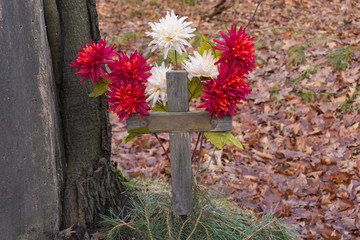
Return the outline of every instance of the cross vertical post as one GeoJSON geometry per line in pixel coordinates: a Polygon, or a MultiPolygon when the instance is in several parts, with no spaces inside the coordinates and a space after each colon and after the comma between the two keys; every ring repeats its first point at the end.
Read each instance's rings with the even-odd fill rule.
{"type": "MultiPolygon", "coordinates": [[[[192,170],[190,144],[190,132],[173,132],[169,133],[170,139],[171,178],[172,184],[172,197],[173,211],[174,215],[186,215],[190,213],[192,201],[192,170]]],[[[166,73],[167,83],[168,109],[169,112],[189,112],[188,93],[187,71],[172,71],[166,73]]]]}

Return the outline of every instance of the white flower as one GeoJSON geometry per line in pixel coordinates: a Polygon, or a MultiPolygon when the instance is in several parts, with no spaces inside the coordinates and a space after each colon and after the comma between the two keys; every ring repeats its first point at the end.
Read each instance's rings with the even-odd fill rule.
{"type": "Polygon", "coordinates": [[[216,60],[211,53],[210,49],[209,51],[204,51],[203,55],[201,56],[196,50],[194,53],[194,58],[193,56],[189,56],[190,62],[185,60],[183,63],[183,65],[185,69],[188,73],[188,78],[191,79],[194,77],[198,77],[200,78],[201,76],[206,77],[214,78],[219,74],[217,66],[215,64],[216,60]]]}
{"type": "Polygon", "coordinates": [[[192,22],[183,22],[188,17],[181,17],[179,20],[172,9],[171,15],[168,11],[165,18],[161,18],[159,23],[149,23],[152,29],[152,32],[146,32],[146,36],[147,35],[153,38],[153,39],[148,46],[154,45],[152,51],[159,49],[164,48],[164,56],[166,60],[169,49],[173,47],[178,53],[182,54],[182,50],[186,52],[185,46],[191,46],[186,39],[194,36],[194,34],[190,34],[197,29],[188,27],[192,22]]]}
{"type": "Polygon", "coordinates": [[[167,93],[166,76],[166,72],[171,71],[171,64],[167,69],[165,66],[164,62],[163,62],[160,67],[156,64],[157,65],[150,70],[150,71],[152,75],[148,78],[147,82],[145,83],[146,87],[145,94],[149,97],[145,100],[150,102],[150,106],[153,107],[155,106],[158,100],[162,100],[162,101],[164,105],[167,101],[167,93]]]}

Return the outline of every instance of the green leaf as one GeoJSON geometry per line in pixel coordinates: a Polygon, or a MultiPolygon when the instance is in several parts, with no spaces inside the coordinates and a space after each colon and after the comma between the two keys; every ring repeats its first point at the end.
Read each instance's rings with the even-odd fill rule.
{"type": "Polygon", "coordinates": [[[223,145],[222,140],[221,142],[221,137],[219,133],[222,133],[220,132],[204,132],[204,136],[215,146],[220,149],[222,149],[223,145]]]}
{"type": "Polygon", "coordinates": [[[218,55],[222,52],[219,50],[215,50],[211,48],[216,45],[215,44],[203,35],[202,36],[202,37],[204,41],[202,42],[200,42],[200,47],[198,47],[198,51],[202,56],[205,51],[209,51],[211,50],[212,55],[216,58],[220,57],[218,55]]]}
{"type": "Polygon", "coordinates": [[[131,129],[127,132],[129,133],[125,138],[120,141],[123,141],[125,143],[126,143],[138,136],[140,134],[144,134],[149,133],[148,127],[141,127],[137,128],[131,129]]]}
{"type": "MultiPolygon", "coordinates": [[[[188,54],[185,52],[184,52],[181,54],[178,53],[176,54],[177,58],[177,64],[181,64],[186,58],[187,60],[188,54]]],[[[171,60],[171,61],[175,66],[176,61],[175,60],[175,51],[172,47],[168,52],[168,54],[167,58],[171,60]]]]}
{"type": "MultiPolygon", "coordinates": [[[[227,133],[225,137],[226,138],[230,140],[234,145],[241,149],[245,149],[244,148],[241,142],[232,135],[231,132],[225,132],[227,133]]],[[[229,143],[228,145],[230,145],[229,143]]]]}
{"type": "Polygon", "coordinates": [[[154,107],[151,107],[151,110],[154,111],[168,111],[168,104],[166,101],[165,107],[162,102],[158,101],[154,107]]]}
{"type": "Polygon", "coordinates": [[[164,49],[162,49],[158,51],[157,50],[158,58],[156,62],[157,65],[160,66],[161,66],[162,62],[164,62],[166,66],[167,65],[168,65],[170,60],[169,59],[169,58],[164,59],[164,49]]]}
{"type": "Polygon", "coordinates": [[[122,139],[118,142],[116,148],[115,147],[115,152],[119,151],[118,150],[119,145],[122,143],[127,143],[136,137],[141,134],[144,134],[149,133],[148,127],[140,127],[138,128],[131,129],[128,131],[128,135],[122,139]]]}
{"type": "Polygon", "coordinates": [[[222,149],[223,145],[223,144],[230,145],[232,143],[236,146],[241,149],[245,149],[244,148],[240,141],[235,138],[231,133],[232,132],[205,132],[204,135],[207,139],[208,138],[211,143],[217,147],[217,148],[222,149]]]}
{"type": "Polygon", "coordinates": [[[144,134],[149,133],[148,127],[140,127],[138,128],[134,128],[129,130],[128,133],[131,134],[129,133],[144,134]]]}
{"type": "Polygon", "coordinates": [[[193,80],[189,80],[188,85],[189,97],[189,101],[190,101],[194,98],[196,98],[200,96],[200,95],[204,93],[201,91],[202,87],[202,83],[200,79],[196,77],[195,77],[191,79],[193,80]]]}
{"type": "Polygon", "coordinates": [[[203,55],[204,52],[207,51],[211,50],[211,45],[207,44],[209,43],[204,42],[200,42],[200,47],[198,47],[198,51],[200,55],[203,55]]]}
{"type": "Polygon", "coordinates": [[[109,88],[108,83],[110,83],[110,80],[106,80],[101,77],[100,78],[100,83],[97,83],[93,84],[93,86],[94,90],[89,94],[89,97],[96,97],[100,96],[105,93],[108,89],[109,88]]]}
{"type": "Polygon", "coordinates": [[[229,132],[221,132],[220,135],[221,133],[220,137],[221,135],[221,139],[225,145],[231,145],[232,141],[231,142],[230,136],[231,136],[233,135],[229,132]]]}
{"type": "Polygon", "coordinates": [[[214,53],[215,51],[215,58],[219,58],[219,54],[223,51],[219,50],[215,50],[214,53]]]}
{"type": "Polygon", "coordinates": [[[198,33],[199,32],[194,32],[195,36],[191,39],[193,39],[191,43],[192,46],[194,47],[198,46],[202,38],[202,34],[198,33]]]}
{"type": "Polygon", "coordinates": [[[128,136],[124,138],[124,143],[127,143],[139,135],[137,134],[129,134],[128,136]]]}
{"type": "Polygon", "coordinates": [[[214,43],[210,40],[204,35],[202,35],[203,40],[209,44],[210,46],[214,46],[214,43]]]}
{"type": "Polygon", "coordinates": [[[123,139],[121,139],[117,144],[115,149],[115,153],[119,152],[118,151],[118,148],[121,143],[122,143],[123,139]]]}

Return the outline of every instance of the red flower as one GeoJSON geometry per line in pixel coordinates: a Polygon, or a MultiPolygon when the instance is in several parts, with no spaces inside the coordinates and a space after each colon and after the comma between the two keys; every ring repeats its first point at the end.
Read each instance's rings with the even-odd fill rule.
{"type": "Polygon", "coordinates": [[[118,115],[120,121],[129,117],[129,115],[133,115],[133,113],[137,113],[141,119],[143,116],[141,115],[149,115],[148,111],[151,108],[147,105],[145,93],[145,86],[142,84],[138,85],[132,84],[128,84],[124,86],[119,82],[114,82],[109,85],[110,90],[106,92],[109,97],[104,100],[110,103],[108,111],[112,111],[118,115]]]}
{"type": "Polygon", "coordinates": [[[222,87],[222,84],[218,81],[212,79],[204,83],[202,91],[205,93],[201,95],[200,94],[200,99],[204,102],[197,107],[200,108],[205,107],[205,110],[209,111],[209,116],[210,114],[212,118],[215,115],[219,117],[223,117],[224,113],[226,115],[230,112],[234,114],[235,113],[234,108],[235,110],[234,103],[231,97],[227,96],[226,93],[222,87]]]}
{"type": "Polygon", "coordinates": [[[211,117],[216,116],[221,118],[225,115],[235,115],[238,108],[239,110],[238,104],[243,103],[240,101],[246,101],[246,97],[252,90],[248,88],[249,84],[246,83],[246,79],[243,75],[238,69],[234,69],[234,65],[221,64],[218,65],[219,73],[218,77],[205,82],[202,90],[205,94],[200,95],[200,99],[204,102],[197,107],[200,108],[205,107],[211,117]]]}
{"type": "Polygon", "coordinates": [[[218,64],[219,74],[217,78],[218,79],[222,79],[224,86],[227,90],[228,94],[234,97],[235,99],[239,100],[246,101],[246,97],[245,96],[251,93],[251,89],[248,88],[250,84],[246,83],[247,78],[244,76],[239,68],[237,68],[235,62],[232,62],[234,63],[230,65],[226,64],[218,64]]]}
{"type": "Polygon", "coordinates": [[[89,45],[84,44],[82,48],[77,51],[78,56],[69,66],[79,69],[74,73],[82,75],[80,81],[83,81],[84,78],[89,79],[93,81],[94,84],[96,81],[100,83],[99,75],[106,79],[104,71],[101,65],[109,63],[112,59],[115,54],[114,50],[116,49],[116,45],[111,45],[106,48],[106,38],[103,39],[101,39],[99,43],[94,43],[91,39],[91,44],[89,45]]]}
{"type": "Polygon", "coordinates": [[[255,58],[254,51],[253,47],[254,47],[253,41],[254,37],[252,38],[245,33],[245,28],[240,27],[239,31],[236,31],[236,25],[232,25],[231,29],[227,29],[229,33],[229,36],[220,31],[220,33],[224,41],[214,39],[213,41],[223,46],[214,46],[213,49],[224,51],[219,54],[220,58],[217,63],[223,63],[227,62],[228,64],[232,64],[232,62],[235,62],[237,66],[244,75],[251,71],[254,67],[255,58]]]}
{"type": "Polygon", "coordinates": [[[136,51],[130,55],[130,59],[123,51],[120,51],[121,54],[117,53],[118,59],[114,61],[108,65],[111,71],[111,72],[107,77],[112,79],[112,82],[120,82],[123,84],[135,82],[133,83],[138,84],[145,81],[151,76],[151,73],[146,73],[153,68],[145,64],[147,59],[143,59],[142,53],[138,54],[136,51]]]}

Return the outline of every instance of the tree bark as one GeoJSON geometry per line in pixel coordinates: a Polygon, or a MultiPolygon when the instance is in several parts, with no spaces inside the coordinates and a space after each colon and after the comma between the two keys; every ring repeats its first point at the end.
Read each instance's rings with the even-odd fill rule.
{"type": "Polygon", "coordinates": [[[122,197],[121,193],[123,188],[115,168],[110,161],[110,127],[104,97],[92,98],[87,96],[92,90],[91,81],[80,82],[80,78],[74,75],[75,70],[68,65],[76,58],[77,49],[92,39],[97,42],[100,38],[95,5],[95,0],[34,0],[30,1],[12,0],[0,0],[0,74],[1,78],[0,85],[0,138],[3,142],[0,146],[0,221],[1,239],[53,239],[60,230],[72,227],[82,229],[76,238],[81,240],[87,228],[92,228],[96,226],[99,214],[105,213],[109,208],[118,206],[122,197]]]}
{"type": "Polygon", "coordinates": [[[61,162],[65,159],[64,151],[54,83],[49,48],[47,40],[42,1],[16,1],[0,0],[0,60],[1,64],[0,71],[0,140],[0,230],[2,239],[52,239],[59,230],[61,222],[61,193],[62,175],[61,162]]]}
{"type": "Polygon", "coordinates": [[[77,50],[84,44],[89,44],[91,38],[96,42],[100,40],[95,3],[95,0],[48,0],[50,12],[46,16],[47,23],[55,25],[56,33],[60,28],[60,34],[53,35],[52,28],[47,28],[54,60],[54,69],[59,68],[54,78],[58,79],[58,88],[60,99],[60,104],[66,156],[66,171],[63,201],[62,228],[67,228],[75,225],[82,228],[95,227],[100,213],[104,214],[107,208],[117,206],[120,201],[120,197],[123,187],[116,173],[116,169],[110,162],[111,143],[110,138],[111,134],[107,111],[107,106],[103,97],[91,98],[87,96],[92,90],[92,81],[84,81],[80,84],[80,77],[74,75],[75,69],[68,66],[76,57],[77,50]],[[58,14],[54,13],[56,7],[58,14]]]}

